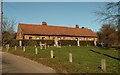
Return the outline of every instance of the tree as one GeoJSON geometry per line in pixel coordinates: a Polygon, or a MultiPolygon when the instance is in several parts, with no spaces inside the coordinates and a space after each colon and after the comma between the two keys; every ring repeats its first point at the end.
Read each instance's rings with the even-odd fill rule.
{"type": "Polygon", "coordinates": [[[15,20],[14,19],[10,20],[8,20],[8,19],[4,17],[2,20],[2,43],[4,47],[6,44],[14,45],[12,44],[16,42],[12,42],[15,40],[15,33],[16,35],[15,31],[14,26],[15,28],[15,20]]]}
{"type": "Polygon", "coordinates": [[[120,38],[119,40],[120,36],[120,1],[118,2],[112,2],[106,3],[105,8],[95,12],[95,14],[99,15],[98,16],[98,20],[101,22],[114,25],[116,26],[118,38],[118,42],[120,42],[120,38]]]}
{"type": "Polygon", "coordinates": [[[9,18],[3,17],[2,24],[2,32],[7,31],[5,32],[10,32],[11,34],[15,32],[14,28],[15,24],[15,20],[14,19],[10,20],[7,19],[9,18]]]}
{"type": "Polygon", "coordinates": [[[101,27],[99,32],[97,33],[99,38],[99,41],[102,42],[106,43],[107,44],[116,45],[118,42],[117,38],[118,39],[117,35],[118,36],[117,34],[116,27],[110,24],[103,24],[105,25],[101,25],[103,26],[101,27]]]}
{"type": "Polygon", "coordinates": [[[98,15],[100,20],[98,21],[102,22],[109,23],[113,24],[118,25],[118,22],[120,18],[120,13],[119,15],[120,11],[120,1],[118,2],[112,2],[106,3],[105,8],[97,11],[94,13],[98,15]]]}

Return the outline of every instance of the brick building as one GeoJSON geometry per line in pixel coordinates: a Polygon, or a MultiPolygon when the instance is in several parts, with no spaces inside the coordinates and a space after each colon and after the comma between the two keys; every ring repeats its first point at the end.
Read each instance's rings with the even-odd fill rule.
{"type": "MultiPolygon", "coordinates": [[[[42,23],[41,25],[33,24],[21,24],[21,22],[18,26],[18,29],[16,39],[19,40],[29,40],[27,39],[38,40],[42,39],[45,40],[53,40],[55,41],[55,45],[58,46],[58,41],[61,40],[76,40],[77,44],[77,46],[80,46],[79,41],[93,41],[96,46],[97,36],[91,29],[85,28],[84,27],[80,28],[79,27],[77,24],[75,27],[76,28],[70,27],[57,26],[53,26],[47,25],[47,24],[46,22],[42,22],[42,23]]],[[[22,43],[22,41],[19,41],[19,43],[22,43]]],[[[20,45],[21,47],[21,44],[20,45]]]]}

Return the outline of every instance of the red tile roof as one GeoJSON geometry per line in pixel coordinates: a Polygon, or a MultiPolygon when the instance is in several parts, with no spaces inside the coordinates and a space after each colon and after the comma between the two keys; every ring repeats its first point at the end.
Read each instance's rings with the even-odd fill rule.
{"type": "Polygon", "coordinates": [[[25,34],[32,34],[47,35],[58,35],[73,36],[84,36],[93,37],[97,37],[97,36],[91,29],[85,28],[74,28],[70,27],[56,26],[41,25],[33,24],[19,24],[19,26],[22,30],[24,35],[25,34]]]}

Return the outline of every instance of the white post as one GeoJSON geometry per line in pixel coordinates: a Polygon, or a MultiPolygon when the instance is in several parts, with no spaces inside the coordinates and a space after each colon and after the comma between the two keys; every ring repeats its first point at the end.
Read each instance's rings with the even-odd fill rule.
{"type": "Polygon", "coordinates": [[[42,49],[42,45],[41,44],[40,49],[42,49]]]}
{"type": "Polygon", "coordinates": [[[35,47],[36,49],[36,44],[35,47]]]}
{"type": "Polygon", "coordinates": [[[17,48],[15,45],[15,52],[17,48]]]}
{"type": "Polygon", "coordinates": [[[68,46],[71,47],[71,45],[68,46]]]}
{"type": "Polygon", "coordinates": [[[7,44],[7,51],[9,51],[9,44],[7,44]]]}
{"type": "Polygon", "coordinates": [[[23,52],[25,52],[25,47],[23,47],[23,52]]]}
{"type": "Polygon", "coordinates": [[[95,40],[94,42],[94,46],[98,45],[97,44],[95,40]]]}
{"type": "Polygon", "coordinates": [[[6,49],[8,45],[6,43],[6,49]]]}
{"type": "Polygon", "coordinates": [[[48,47],[50,47],[49,44],[48,47]]]}
{"type": "Polygon", "coordinates": [[[101,61],[101,69],[104,71],[106,71],[106,61],[107,60],[103,59],[101,61]]]}
{"type": "Polygon", "coordinates": [[[53,50],[51,50],[51,58],[53,58],[53,50]]]}
{"type": "Polygon", "coordinates": [[[9,43],[8,45],[8,50],[9,48],[9,43]]]}
{"type": "Polygon", "coordinates": [[[77,46],[80,46],[79,42],[79,38],[77,41],[77,46]]]}
{"type": "Polygon", "coordinates": [[[55,47],[58,47],[58,38],[56,36],[54,42],[55,40],[55,47]]]}
{"type": "Polygon", "coordinates": [[[42,49],[42,43],[40,41],[40,49],[42,49]]]}
{"type": "Polygon", "coordinates": [[[69,62],[72,62],[72,53],[69,53],[69,62]]]}
{"type": "Polygon", "coordinates": [[[55,46],[58,47],[58,41],[56,39],[55,44],[55,46]]]}
{"type": "Polygon", "coordinates": [[[41,43],[40,41],[40,45],[41,47],[41,43]]]}
{"type": "Polygon", "coordinates": [[[22,46],[22,42],[23,41],[19,40],[19,46],[22,46]]]}
{"type": "Polygon", "coordinates": [[[38,52],[38,49],[36,47],[35,49],[35,53],[37,56],[38,52]]]}
{"type": "Polygon", "coordinates": [[[87,48],[89,46],[87,43],[87,48]]]}
{"type": "Polygon", "coordinates": [[[9,51],[8,44],[6,46],[7,51],[9,51]]]}

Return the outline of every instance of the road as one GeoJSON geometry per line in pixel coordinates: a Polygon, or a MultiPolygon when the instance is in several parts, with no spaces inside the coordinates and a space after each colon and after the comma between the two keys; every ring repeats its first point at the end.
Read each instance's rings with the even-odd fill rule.
{"type": "Polygon", "coordinates": [[[56,71],[51,68],[36,62],[23,57],[18,56],[14,55],[4,52],[2,52],[2,73],[56,73],[56,71]]]}

